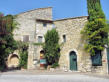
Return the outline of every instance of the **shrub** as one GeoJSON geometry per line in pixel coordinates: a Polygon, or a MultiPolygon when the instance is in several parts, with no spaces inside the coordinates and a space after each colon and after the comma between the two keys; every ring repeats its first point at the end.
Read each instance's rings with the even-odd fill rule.
{"type": "Polygon", "coordinates": [[[60,53],[60,47],[58,43],[59,41],[59,36],[57,31],[55,30],[57,29],[53,29],[48,31],[47,32],[45,35],[45,43],[43,47],[45,53],[45,57],[47,61],[48,66],[49,65],[52,65],[58,62],[59,61],[60,53]]]}

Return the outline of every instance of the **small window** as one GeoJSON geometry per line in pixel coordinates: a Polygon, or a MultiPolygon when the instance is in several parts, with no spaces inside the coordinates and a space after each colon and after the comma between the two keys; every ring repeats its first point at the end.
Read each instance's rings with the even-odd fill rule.
{"type": "Polygon", "coordinates": [[[43,27],[47,27],[47,23],[43,23],[43,27]]]}
{"type": "Polygon", "coordinates": [[[63,35],[63,42],[66,42],[66,35],[63,35]]]}
{"type": "Polygon", "coordinates": [[[53,28],[55,28],[55,24],[52,24],[53,28]]]}
{"type": "Polygon", "coordinates": [[[94,56],[91,56],[92,64],[92,66],[102,66],[102,58],[101,51],[97,52],[94,56]]]}
{"type": "Polygon", "coordinates": [[[29,35],[23,35],[23,42],[29,42],[29,35]]]}
{"type": "Polygon", "coordinates": [[[38,36],[38,43],[42,43],[43,36],[42,38],[42,36],[38,36]]]}

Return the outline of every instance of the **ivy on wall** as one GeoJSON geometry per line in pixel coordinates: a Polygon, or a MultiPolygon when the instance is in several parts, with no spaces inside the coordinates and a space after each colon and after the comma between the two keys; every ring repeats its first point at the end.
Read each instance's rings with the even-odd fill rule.
{"type": "Polygon", "coordinates": [[[28,43],[23,42],[19,41],[18,43],[18,47],[20,56],[19,63],[19,67],[26,69],[27,69],[28,57],[28,43]]]}
{"type": "Polygon", "coordinates": [[[13,51],[17,49],[17,42],[15,41],[13,37],[13,33],[14,29],[18,28],[15,26],[18,24],[14,21],[15,17],[11,15],[4,16],[1,12],[0,15],[0,69],[2,72],[5,68],[6,70],[6,61],[9,54],[15,52],[13,51]]]}

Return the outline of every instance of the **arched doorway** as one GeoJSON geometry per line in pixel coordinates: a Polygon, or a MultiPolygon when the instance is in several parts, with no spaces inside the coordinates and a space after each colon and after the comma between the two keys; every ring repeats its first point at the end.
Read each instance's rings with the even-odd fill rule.
{"type": "Polygon", "coordinates": [[[42,49],[40,52],[40,56],[44,56],[44,51],[42,49]]]}
{"type": "Polygon", "coordinates": [[[75,52],[73,51],[71,51],[69,55],[70,57],[70,70],[72,70],[76,71],[77,69],[77,56],[75,52]]]}
{"type": "Polygon", "coordinates": [[[9,63],[8,61],[9,67],[18,67],[19,63],[19,58],[16,54],[12,54],[9,59],[9,63]]]}
{"type": "Polygon", "coordinates": [[[44,55],[44,51],[42,49],[40,52],[40,69],[45,69],[46,64],[46,60],[44,55]]]}

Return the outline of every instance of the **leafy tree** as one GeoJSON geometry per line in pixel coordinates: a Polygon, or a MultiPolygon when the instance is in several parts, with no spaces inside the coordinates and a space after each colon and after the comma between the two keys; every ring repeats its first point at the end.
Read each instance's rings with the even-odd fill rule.
{"type": "Polygon", "coordinates": [[[103,12],[101,7],[100,0],[87,0],[88,12],[89,18],[88,16],[88,21],[81,33],[85,36],[86,43],[85,45],[85,49],[92,55],[90,56],[96,55],[97,52],[100,52],[104,49],[105,45],[106,44],[107,44],[108,29],[105,18],[105,16],[103,12]]]}
{"type": "Polygon", "coordinates": [[[18,45],[18,47],[20,56],[19,65],[21,68],[25,68],[26,69],[27,68],[28,56],[28,43],[20,42],[19,40],[18,45]]]}
{"type": "MultiPolygon", "coordinates": [[[[107,20],[107,25],[109,29],[109,20],[107,20]]],[[[109,48],[109,32],[108,34],[108,44],[107,42],[109,48]]]]}
{"type": "MultiPolygon", "coordinates": [[[[59,41],[59,36],[57,31],[55,30],[57,29],[53,29],[49,31],[47,31],[47,33],[45,35],[45,45],[43,46],[45,53],[45,57],[47,61],[48,65],[50,65],[57,64],[59,59],[60,55],[60,47],[58,43],[59,41]]],[[[57,65],[57,66],[58,66],[59,65],[57,65]]]]}
{"type": "Polygon", "coordinates": [[[12,53],[13,53],[14,50],[17,49],[17,44],[13,37],[13,31],[16,27],[16,23],[14,21],[14,17],[11,15],[4,16],[1,12],[0,14],[0,70],[4,70],[6,67],[6,60],[9,54],[12,53]]]}

